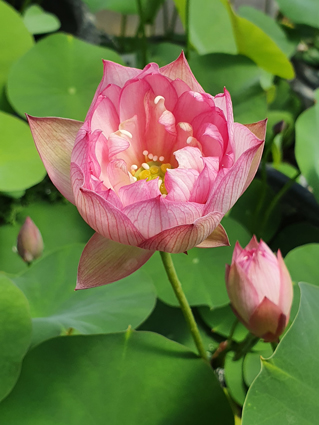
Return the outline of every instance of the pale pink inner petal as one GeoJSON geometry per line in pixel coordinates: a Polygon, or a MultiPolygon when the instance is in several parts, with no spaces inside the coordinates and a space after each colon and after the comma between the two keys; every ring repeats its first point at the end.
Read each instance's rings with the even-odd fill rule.
{"type": "Polygon", "coordinates": [[[182,94],[179,98],[177,102],[173,112],[177,122],[185,122],[192,123],[193,119],[197,116],[210,111],[214,106],[214,102],[212,98],[202,93],[189,91],[182,94]]]}
{"type": "Polygon", "coordinates": [[[107,138],[109,134],[116,131],[119,125],[119,118],[115,108],[112,102],[107,98],[103,96],[99,96],[96,103],[96,107],[94,110],[91,120],[91,130],[92,132],[97,129],[102,131],[107,138]]]}
{"type": "Polygon", "coordinates": [[[173,111],[174,108],[178,99],[178,97],[175,88],[171,84],[169,79],[159,74],[155,74],[151,75],[148,75],[145,79],[149,84],[153,92],[155,97],[160,96],[164,97],[165,101],[165,108],[169,110],[169,111],[173,111]]]}
{"type": "Polygon", "coordinates": [[[158,184],[158,179],[155,179],[148,182],[145,180],[140,180],[133,183],[128,186],[122,186],[119,190],[118,194],[121,201],[124,207],[133,204],[137,201],[143,201],[157,197],[161,195],[158,184]]]}
{"type": "Polygon", "coordinates": [[[122,159],[118,159],[110,162],[107,167],[107,172],[106,172],[110,182],[111,186],[116,193],[118,193],[119,189],[123,186],[131,184],[131,180],[128,173],[127,167],[125,161],[121,160],[122,159]]]}
{"type": "Polygon", "coordinates": [[[202,159],[205,165],[194,185],[191,195],[189,199],[191,201],[200,203],[204,204],[207,200],[212,189],[219,170],[219,158],[215,157],[207,157],[202,159]]]}
{"type": "Polygon", "coordinates": [[[203,154],[208,157],[217,157],[220,159],[224,156],[224,142],[219,130],[216,125],[209,123],[205,123],[199,131],[197,136],[198,137],[202,147],[203,154]],[[199,134],[202,133],[201,136],[199,134]]]}
{"type": "Polygon", "coordinates": [[[175,152],[174,153],[175,156],[180,168],[193,169],[199,172],[203,170],[204,166],[202,154],[200,150],[198,148],[194,147],[190,147],[186,147],[181,149],[175,152]]]}
{"type": "MultiPolygon", "coordinates": [[[[228,132],[227,123],[224,116],[222,112],[219,108],[213,108],[209,111],[201,114],[195,117],[191,124],[192,124],[194,135],[200,140],[201,137],[206,128],[207,124],[214,125],[218,130],[222,138],[224,145],[227,146],[228,140],[228,132]]],[[[225,152],[227,150],[224,148],[225,152]]]]}
{"type": "Polygon", "coordinates": [[[168,193],[166,199],[168,200],[184,202],[188,202],[195,183],[198,177],[199,173],[197,170],[189,169],[177,168],[167,170],[165,177],[165,186],[168,193]]]}
{"type": "Polygon", "coordinates": [[[179,98],[183,93],[191,90],[189,86],[184,81],[180,79],[176,79],[171,82],[171,84],[174,88],[175,89],[178,96],[179,98]]]}

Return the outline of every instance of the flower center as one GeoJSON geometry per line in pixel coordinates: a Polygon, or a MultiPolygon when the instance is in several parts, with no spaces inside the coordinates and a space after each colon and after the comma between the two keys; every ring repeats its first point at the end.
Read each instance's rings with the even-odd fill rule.
{"type": "Polygon", "coordinates": [[[167,169],[171,169],[172,167],[170,163],[164,163],[161,161],[165,157],[160,157],[154,156],[145,151],[143,153],[145,156],[145,162],[140,165],[142,166],[138,168],[137,165],[131,165],[131,175],[137,180],[141,180],[145,179],[148,181],[159,178],[158,182],[160,191],[163,195],[167,195],[167,191],[165,185],[165,176],[167,169]]]}

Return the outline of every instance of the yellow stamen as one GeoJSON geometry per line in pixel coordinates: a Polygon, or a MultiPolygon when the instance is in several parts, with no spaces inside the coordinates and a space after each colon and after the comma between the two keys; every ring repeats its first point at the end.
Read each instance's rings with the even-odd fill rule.
{"type": "Polygon", "coordinates": [[[139,174],[139,178],[140,180],[149,178],[151,174],[151,173],[149,169],[145,170],[144,170],[139,174]]]}
{"type": "Polygon", "coordinates": [[[164,196],[164,194],[167,195],[168,193],[165,186],[164,182],[162,182],[159,189],[160,189],[160,191],[164,196]]]}
{"type": "Polygon", "coordinates": [[[171,169],[172,167],[170,163],[165,163],[167,164],[162,164],[160,167],[162,172],[165,174],[167,170],[167,169],[171,169]]]}
{"type": "Polygon", "coordinates": [[[150,170],[151,174],[158,174],[159,172],[159,167],[155,165],[154,165],[150,167],[150,170]]]}

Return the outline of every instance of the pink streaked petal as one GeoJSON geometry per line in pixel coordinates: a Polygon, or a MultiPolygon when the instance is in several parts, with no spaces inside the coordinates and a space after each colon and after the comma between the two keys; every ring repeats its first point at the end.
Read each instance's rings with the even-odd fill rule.
{"type": "Polygon", "coordinates": [[[114,84],[122,88],[128,80],[136,78],[142,71],[139,69],[123,66],[119,64],[107,60],[103,60],[104,71],[103,72],[103,78],[98,89],[100,94],[109,84],[114,84]]]}
{"type": "Polygon", "coordinates": [[[188,91],[191,91],[191,88],[183,81],[179,79],[177,79],[173,81],[172,80],[171,84],[174,88],[175,89],[178,96],[179,97],[184,93],[188,91]]]}
{"type": "Polygon", "coordinates": [[[154,99],[154,94],[149,91],[145,96],[145,114],[146,118],[144,138],[145,140],[143,147],[150,153],[159,157],[162,156],[166,158],[170,157],[176,135],[175,124],[175,116],[165,108],[165,99],[159,98],[155,104],[154,99]]]}
{"type": "Polygon", "coordinates": [[[192,123],[194,135],[200,140],[200,139],[206,128],[208,124],[216,126],[223,140],[224,144],[228,143],[229,140],[227,123],[225,118],[222,112],[217,108],[210,108],[210,110],[199,115],[195,117],[192,123]]]}
{"type": "Polygon", "coordinates": [[[142,235],[124,214],[114,205],[109,201],[112,201],[112,196],[107,198],[84,188],[83,186],[84,178],[82,170],[75,164],[71,164],[71,179],[74,192],[75,200],[76,205],[81,215],[88,224],[97,232],[106,238],[111,239],[117,242],[129,245],[139,245],[144,239],[142,235]]]}
{"type": "Polygon", "coordinates": [[[193,131],[192,127],[189,123],[183,122],[179,122],[176,127],[177,132],[176,139],[174,146],[175,151],[176,151],[183,148],[187,146],[187,141],[189,137],[193,137],[193,131]]]}
{"type": "Polygon", "coordinates": [[[130,142],[130,146],[126,150],[121,152],[120,158],[124,160],[128,165],[128,166],[134,164],[139,164],[144,161],[144,157],[142,153],[144,149],[144,140],[141,140],[139,136],[139,127],[137,117],[136,115],[131,118],[120,123],[119,129],[120,131],[124,130],[125,132],[129,132],[133,137],[126,139],[130,142]]]}
{"type": "Polygon", "coordinates": [[[246,126],[257,138],[261,140],[265,140],[267,123],[267,119],[254,123],[250,124],[245,124],[245,128],[246,126]]]}
{"type": "Polygon", "coordinates": [[[158,64],[153,62],[148,64],[147,64],[137,77],[137,79],[143,79],[147,77],[149,75],[158,74],[160,73],[158,64]]]}
{"type": "Polygon", "coordinates": [[[124,207],[125,207],[134,203],[148,200],[157,197],[161,195],[158,185],[158,179],[154,179],[149,181],[144,180],[140,180],[133,183],[128,186],[122,186],[120,189],[118,194],[124,207]]]}
{"type": "Polygon", "coordinates": [[[235,154],[235,158],[234,156],[235,161],[248,149],[254,147],[258,147],[262,144],[263,140],[261,140],[254,135],[247,127],[243,125],[238,123],[234,123],[234,140],[233,151],[235,154]]]}
{"type": "Polygon", "coordinates": [[[169,79],[160,74],[152,74],[154,75],[149,75],[144,78],[149,84],[156,98],[158,96],[163,96],[165,100],[165,108],[172,112],[176,104],[178,97],[175,88],[171,84],[169,79]]]}
{"type": "Polygon", "coordinates": [[[123,211],[133,224],[141,233],[146,238],[150,238],[164,230],[181,225],[194,223],[198,218],[202,216],[203,206],[195,203],[183,203],[172,201],[168,201],[162,196],[157,197],[149,200],[135,203],[126,207],[123,211]]]}
{"type": "Polygon", "coordinates": [[[145,249],[156,250],[173,253],[179,253],[184,252],[198,245],[209,236],[218,225],[222,217],[221,213],[211,213],[206,216],[195,220],[193,224],[177,226],[173,228],[165,230],[144,242],[139,246],[145,249]]]}
{"type": "Polygon", "coordinates": [[[84,248],[80,260],[78,271],[76,290],[85,289],[101,286],[121,279],[131,274],[141,267],[155,252],[146,250],[133,246],[120,244],[105,238],[97,233],[95,233],[84,248]]]}
{"type": "Polygon", "coordinates": [[[203,241],[198,245],[197,244],[197,248],[211,248],[225,246],[230,246],[229,240],[226,232],[224,228],[220,223],[211,234],[203,241]]]}
{"type": "Polygon", "coordinates": [[[75,143],[76,136],[83,123],[78,121],[60,118],[38,118],[27,115],[27,117],[36,146],[42,160],[50,178],[59,191],[71,202],[75,203],[70,177],[70,167],[72,150],[75,143]]]}
{"type": "Polygon", "coordinates": [[[267,334],[267,341],[273,341],[278,338],[279,335],[277,333],[278,327],[282,313],[279,307],[271,301],[266,297],[265,297],[255,310],[251,316],[249,322],[249,327],[252,333],[260,337],[262,337],[267,334]],[[272,339],[270,334],[273,334],[273,339],[272,339]]]}
{"type": "Polygon", "coordinates": [[[91,125],[90,127],[92,132],[97,129],[101,130],[106,138],[112,133],[118,130],[119,122],[119,118],[116,110],[111,100],[103,96],[99,96],[97,99],[94,110],[91,120],[91,125]]]}
{"type": "Polygon", "coordinates": [[[109,84],[101,93],[101,95],[108,98],[113,104],[116,110],[118,110],[120,93],[121,93],[121,88],[118,86],[114,84],[109,84]]]}
{"type": "Polygon", "coordinates": [[[122,186],[126,186],[131,184],[131,180],[129,175],[125,161],[120,159],[115,159],[117,160],[112,160],[108,165],[106,174],[111,184],[112,189],[117,193],[119,193],[118,192],[122,186]]]}
{"type": "Polygon", "coordinates": [[[236,263],[231,265],[226,283],[226,287],[229,297],[232,301],[232,304],[234,308],[243,319],[244,321],[248,323],[251,315],[255,310],[260,303],[260,299],[255,287],[249,279],[244,271],[241,266],[236,263]]]}
{"type": "Polygon", "coordinates": [[[226,88],[224,88],[224,92],[225,93],[216,95],[214,98],[215,105],[220,108],[223,112],[226,119],[227,123],[229,138],[229,139],[232,145],[233,144],[234,130],[234,121],[232,103],[231,97],[229,93],[226,88]]]}
{"type": "MultiPolygon", "coordinates": [[[[252,238],[248,244],[245,248],[245,250],[248,250],[259,249],[259,244],[257,239],[255,235],[253,235],[252,238]]],[[[267,245],[266,244],[267,248],[268,249],[269,249],[267,245]]]]}
{"type": "Polygon", "coordinates": [[[126,150],[130,147],[130,138],[119,130],[111,134],[110,135],[108,139],[109,160],[114,156],[126,150]]]}
{"type": "Polygon", "coordinates": [[[165,66],[160,68],[160,73],[165,76],[173,80],[179,79],[184,81],[191,89],[191,90],[203,93],[204,91],[203,89],[197,81],[192,72],[190,68],[183,52],[182,52],[176,60],[169,64],[165,66]]]}
{"type": "Polygon", "coordinates": [[[179,165],[179,168],[192,169],[196,170],[200,173],[203,169],[204,168],[204,164],[201,151],[197,148],[193,147],[186,147],[174,152],[175,157],[179,165]]]}
{"type": "Polygon", "coordinates": [[[235,246],[233,252],[232,259],[232,263],[230,264],[234,264],[237,260],[239,256],[240,256],[244,249],[243,249],[238,241],[236,241],[235,246]]]}
{"type": "Polygon", "coordinates": [[[182,94],[179,98],[177,102],[173,112],[177,122],[187,122],[191,124],[194,119],[198,116],[204,113],[211,111],[214,106],[214,100],[205,93],[200,93],[192,91],[189,91],[182,94]]]}
{"type": "Polygon", "coordinates": [[[257,168],[254,160],[256,155],[258,155],[259,146],[248,149],[241,156],[231,169],[223,175],[220,170],[214,185],[214,190],[207,201],[206,208],[206,214],[210,211],[219,211],[225,214],[234,204],[245,190],[248,185],[247,183],[248,179],[252,178],[251,168],[253,164],[256,173],[257,168]]]}
{"type": "Polygon", "coordinates": [[[219,159],[212,157],[208,157],[204,158],[203,157],[204,167],[195,183],[189,200],[193,202],[197,202],[202,204],[206,202],[213,187],[214,182],[217,176],[219,168],[219,159]]]}
{"type": "Polygon", "coordinates": [[[203,153],[207,157],[217,157],[221,159],[224,153],[224,141],[216,125],[209,123],[205,123],[204,126],[202,135],[197,135],[201,144],[203,153]]]}
{"type": "Polygon", "coordinates": [[[283,313],[287,316],[287,320],[289,320],[291,306],[293,298],[293,289],[291,277],[282,257],[280,250],[278,250],[277,257],[278,265],[280,272],[280,279],[281,283],[280,290],[280,296],[279,305],[281,308],[283,313]]]}
{"type": "Polygon", "coordinates": [[[174,201],[185,202],[189,201],[191,193],[199,173],[197,170],[189,169],[178,168],[174,169],[168,169],[165,176],[165,186],[168,193],[166,200],[170,200],[174,201]]]}

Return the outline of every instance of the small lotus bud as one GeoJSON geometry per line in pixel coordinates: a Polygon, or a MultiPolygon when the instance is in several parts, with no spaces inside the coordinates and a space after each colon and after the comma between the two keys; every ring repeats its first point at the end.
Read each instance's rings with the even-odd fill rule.
{"type": "Polygon", "coordinates": [[[226,284],[227,290],[234,312],[238,318],[249,330],[253,334],[263,339],[267,342],[276,341],[284,330],[288,323],[293,296],[292,281],[281,254],[278,250],[277,257],[263,241],[257,242],[255,235],[245,249],[241,248],[238,241],[234,249],[231,266],[226,265],[226,284]]]}
{"type": "Polygon", "coordinates": [[[43,240],[41,234],[39,230],[30,217],[27,217],[24,223],[19,232],[17,240],[17,250],[19,255],[25,262],[30,263],[42,255],[43,249],[43,240]]]}

